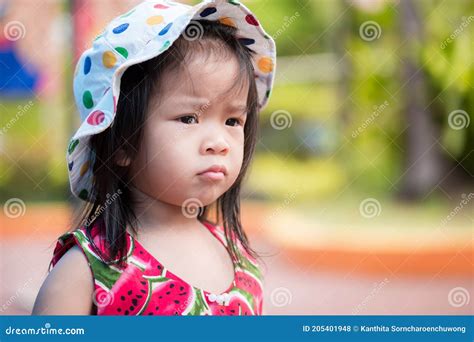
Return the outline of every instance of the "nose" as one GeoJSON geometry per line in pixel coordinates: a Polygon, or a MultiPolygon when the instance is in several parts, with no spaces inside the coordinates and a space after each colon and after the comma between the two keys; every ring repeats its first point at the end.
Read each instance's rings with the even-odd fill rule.
{"type": "Polygon", "coordinates": [[[226,141],[221,135],[213,134],[202,144],[202,151],[200,151],[204,154],[218,154],[225,155],[228,153],[229,149],[229,145],[226,141]]]}

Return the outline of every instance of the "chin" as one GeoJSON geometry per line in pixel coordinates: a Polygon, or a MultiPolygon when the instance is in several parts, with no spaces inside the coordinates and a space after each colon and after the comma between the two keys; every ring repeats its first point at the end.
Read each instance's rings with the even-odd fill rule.
{"type": "Polygon", "coordinates": [[[191,199],[193,198],[196,199],[196,203],[198,200],[201,206],[208,206],[214,203],[224,192],[220,190],[221,191],[217,191],[216,189],[201,189],[198,193],[193,196],[188,197],[191,199]]]}

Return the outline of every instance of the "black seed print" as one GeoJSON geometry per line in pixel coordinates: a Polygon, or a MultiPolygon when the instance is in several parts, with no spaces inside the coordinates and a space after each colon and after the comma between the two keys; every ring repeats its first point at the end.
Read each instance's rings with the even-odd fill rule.
{"type": "Polygon", "coordinates": [[[118,308],[117,311],[120,312],[121,312],[121,308],[118,308]]]}
{"type": "Polygon", "coordinates": [[[146,285],[146,282],[145,281],[141,281],[140,282],[142,285],[146,285]]]}
{"type": "Polygon", "coordinates": [[[174,284],[170,284],[170,288],[173,288],[175,285],[174,284]]]}
{"type": "Polygon", "coordinates": [[[162,266],[158,265],[157,267],[160,271],[162,268],[162,266]]]}
{"type": "Polygon", "coordinates": [[[149,313],[147,314],[149,315],[153,315],[153,313],[151,312],[149,313]]]}
{"type": "Polygon", "coordinates": [[[187,295],[187,292],[184,292],[179,294],[180,296],[185,295],[187,295]]]}
{"type": "Polygon", "coordinates": [[[120,297],[123,302],[125,299],[125,298],[126,297],[122,296],[120,297]]]}
{"type": "Polygon", "coordinates": [[[219,310],[221,311],[219,312],[224,313],[224,310],[222,309],[219,310]]]}
{"type": "Polygon", "coordinates": [[[143,251],[138,252],[141,254],[143,254],[143,251]]]}
{"type": "Polygon", "coordinates": [[[139,290],[143,293],[145,293],[147,292],[143,289],[139,290]]]}
{"type": "Polygon", "coordinates": [[[132,306],[134,305],[130,306],[130,311],[133,311],[134,310],[134,306],[132,306]]]}
{"type": "Polygon", "coordinates": [[[127,309],[124,314],[127,315],[129,315],[129,311],[127,309]]]}
{"type": "Polygon", "coordinates": [[[131,295],[132,294],[132,290],[129,290],[128,293],[128,295],[131,295]]]}
{"type": "Polygon", "coordinates": [[[156,306],[155,310],[159,310],[159,308],[160,307],[156,306]]]}
{"type": "Polygon", "coordinates": [[[162,296],[159,296],[159,299],[162,299],[162,296]]]}
{"type": "Polygon", "coordinates": [[[230,312],[235,313],[235,310],[233,309],[231,310],[230,311],[230,312]]]}
{"type": "Polygon", "coordinates": [[[180,286],[180,291],[183,291],[184,287],[182,286],[180,286]]]}
{"type": "Polygon", "coordinates": [[[178,304],[181,302],[178,300],[174,300],[175,303],[178,304]]]}
{"type": "Polygon", "coordinates": [[[140,295],[136,295],[136,298],[142,298],[144,296],[140,295]]]}
{"type": "Polygon", "coordinates": [[[169,291],[167,291],[166,294],[168,295],[172,292],[169,291]]]}
{"type": "Polygon", "coordinates": [[[138,306],[136,305],[138,304],[137,299],[132,299],[132,302],[134,306],[138,306]]]}

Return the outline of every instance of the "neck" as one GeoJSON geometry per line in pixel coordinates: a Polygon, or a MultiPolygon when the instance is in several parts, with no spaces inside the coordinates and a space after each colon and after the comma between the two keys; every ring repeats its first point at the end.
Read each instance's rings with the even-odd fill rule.
{"type": "Polygon", "coordinates": [[[181,206],[168,203],[152,197],[145,192],[133,186],[129,186],[132,192],[132,196],[135,205],[134,208],[138,221],[139,230],[141,233],[145,232],[149,232],[157,230],[163,230],[188,231],[195,228],[199,223],[197,219],[197,212],[193,215],[189,215],[189,208],[186,213],[186,209],[181,206]]]}

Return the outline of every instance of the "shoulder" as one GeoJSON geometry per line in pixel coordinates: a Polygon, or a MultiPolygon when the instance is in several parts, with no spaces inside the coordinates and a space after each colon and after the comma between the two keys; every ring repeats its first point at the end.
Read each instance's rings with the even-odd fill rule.
{"type": "Polygon", "coordinates": [[[87,261],[81,249],[77,245],[71,247],[56,263],[48,275],[41,287],[35,302],[32,314],[37,315],[71,314],[86,315],[91,313],[93,302],[92,302],[94,287],[93,278],[87,261]]]}
{"type": "Polygon", "coordinates": [[[48,274],[38,293],[32,313],[33,315],[54,314],[89,314],[93,308],[93,299],[95,277],[94,270],[100,262],[98,257],[94,252],[91,246],[91,241],[97,234],[97,229],[93,228],[90,235],[87,232],[86,227],[82,226],[72,231],[63,234],[57,239],[52,258],[48,274]]]}

